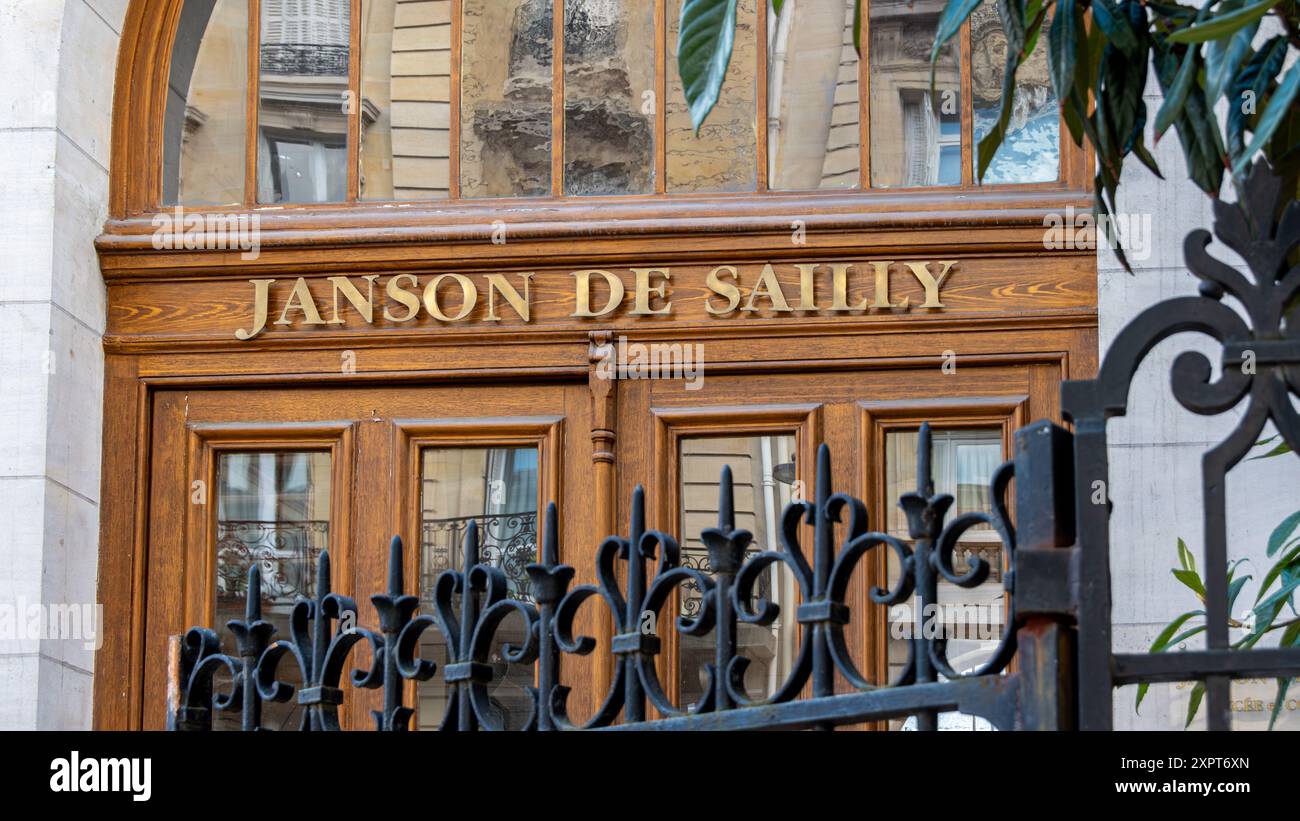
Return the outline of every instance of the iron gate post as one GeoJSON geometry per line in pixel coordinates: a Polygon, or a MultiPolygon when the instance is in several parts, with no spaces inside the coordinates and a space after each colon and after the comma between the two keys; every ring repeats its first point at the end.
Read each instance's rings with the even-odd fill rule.
{"type": "Polygon", "coordinates": [[[1077,630],[1078,552],[1074,545],[1075,511],[1072,434],[1049,421],[1040,421],[1018,431],[1015,437],[1016,515],[1017,532],[1013,568],[1013,594],[1019,625],[1017,635],[1020,691],[1018,730],[1069,730],[1077,727],[1077,630]]]}

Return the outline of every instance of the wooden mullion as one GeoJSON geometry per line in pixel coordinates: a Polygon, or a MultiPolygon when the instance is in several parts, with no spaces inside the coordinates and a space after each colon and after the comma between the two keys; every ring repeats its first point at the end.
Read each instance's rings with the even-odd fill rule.
{"type": "Polygon", "coordinates": [[[461,195],[460,166],[460,158],[461,136],[460,132],[461,106],[462,13],[463,9],[463,0],[452,0],[451,13],[451,30],[449,70],[450,74],[449,119],[449,163],[448,196],[452,199],[459,199],[461,195]]]}
{"type": "Polygon", "coordinates": [[[564,193],[564,118],[565,108],[564,85],[564,62],[565,58],[564,39],[564,0],[553,0],[553,10],[552,123],[551,146],[551,193],[553,197],[562,197],[564,193]]]}
{"type": "Polygon", "coordinates": [[[245,169],[244,206],[249,209],[257,204],[257,192],[258,144],[260,125],[258,118],[260,86],[260,0],[248,0],[247,89],[245,135],[245,169]]]}
{"type": "Polygon", "coordinates": [[[667,190],[667,72],[668,65],[667,40],[667,0],[655,0],[656,5],[655,18],[655,97],[654,104],[655,126],[655,163],[654,190],[655,194],[664,194],[667,190]]]}
{"type": "Polygon", "coordinates": [[[871,111],[870,82],[870,0],[862,0],[859,25],[861,48],[859,55],[859,129],[860,151],[860,187],[864,190],[871,188],[871,130],[870,115],[871,111]]]}
{"type": "Polygon", "coordinates": [[[960,33],[960,51],[958,57],[960,80],[961,143],[962,165],[962,188],[968,189],[977,187],[975,180],[974,163],[975,152],[973,126],[973,115],[972,42],[969,18],[962,26],[960,33]]]}
{"type": "Polygon", "coordinates": [[[353,203],[359,199],[360,157],[360,130],[362,101],[361,90],[361,0],[350,0],[349,72],[348,81],[348,95],[346,111],[348,138],[347,150],[348,160],[346,201],[353,203]]]}
{"type": "Polygon", "coordinates": [[[757,175],[757,189],[760,194],[769,191],[769,156],[768,133],[771,114],[768,93],[768,57],[769,53],[768,30],[768,19],[771,0],[760,0],[757,11],[756,37],[757,41],[756,100],[756,115],[758,119],[756,133],[757,175]]]}

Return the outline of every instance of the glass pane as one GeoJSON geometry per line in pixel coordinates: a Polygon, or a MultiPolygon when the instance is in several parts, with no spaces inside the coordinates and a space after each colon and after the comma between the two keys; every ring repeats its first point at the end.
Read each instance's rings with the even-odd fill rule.
{"type": "MultiPolygon", "coordinates": [[[[479,536],[479,561],[501,569],[507,577],[511,598],[530,601],[526,565],[538,560],[538,452],[536,448],[457,448],[423,450],[421,473],[422,524],[420,554],[420,592],[422,612],[432,614],[436,579],[445,570],[463,571],[463,537],[469,521],[477,521],[479,536]]],[[[522,645],[524,622],[513,613],[498,630],[492,658],[495,673],[491,696],[509,728],[520,729],[531,704],[527,688],[534,686],[533,666],[508,665],[500,656],[501,641],[522,645]]],[[[437,729],[447,710],[448,690],[440,674],[418,685],[418,729],[437,729]]],[[[421,636],[420,657],[433,660],[444,670],[449,657],[442,633],[433,627],[421,636]]],[[[459,609],[459,596],[455,596],[455,607],[459,609]]]]}
{"type": "Polygon", "coordinates": [[[858,187],[860,163],[859,59],[853,44],[854,0],[803,0],[785,4],[779,17],[771,13],[772,3],[768,4],[768,140],[770,188],[778,190],[858,187]]]}
{"type": "Polygon", "coordinates": [[[631,194],[654,192],[654,138],[655,38],[654,3],[643,0],[565,0],[565,71],[565,194],[572,195],[631,194]]]}
{"type": "Polygon", "coordinates": [[[344,202],[347,193],[348,83],[350,41],[350,13],[348,0],[262,0],[259,86],[258,201],[266,203],[344,202]]]}
{"type": "Polygon", "coordinates": [[[551,190],[553,11],[551,0],[463,0],[462,22],[460,172],[462,197],[543,196],[551,190]]]}
{"type": "Polygon", "coordinates": [[[666,183],[668,192],[745,192],[757,189],[756,96],[757,38],[756,33],[758,0],[738,0],[737,23],[732,59],[718,101],[697,135],[692,124],[677,66],[678,40],[682,0],[667,0],[668,83],[666,107],[667,125],[667,168],[666,183]]]}
{"type": "MultiPolygon", "coordinates": [[[[968,569],[971,557],[978,556],[990,564],[990,579],[975,589],[962,589],[940,579],[938,589],[941,621],[946,630],[948,658],[956,672],[968,673],[986,662],[996,647],[1005,622],[1004,593],[1001,582],[1004,565],[1001,543],[992,527],[983,524],[967,531],[954,552],[954,569],[960,573],[968,569]]],[[[935,493],[955,496],[948,520],[967,512],[988,512],[991,508],[988,486],[997,467],[1004,461],[1001,431],[996,429],[932,431],[932,477],[935,493]]],[[[886,439],[886,493],[888,533],[910,542],[906,518],[895,502],[905,493],[916,491],[917,432],[891,432],[886,439]]],[[[912,620],[899,612],[890,612],[888,663],[890,681],[898,676],[906,662],[908,639],[898,637],[904,628],[911,630],[912,620]]],[[[940,729],[991,729],[986,721],[955,713],[941,714],[940,729]]],[[[888,553],[888,573],[890,587],[897,582],[899,571],[896,555],[888,553]]],[[[915,594],[905,605],[909,615],[917,605],[915,594]]],[[[912,728],[907,722],[892,722],[893,728],[912,728]]]]}
{"type": "Polygon", "coordinates": [[[935,65],[935,94],[930,94],[930,53],[944,0],[872,0],[869,13],[870,59],[871,176],[873,188],[961,185],[961,152],[960,45],[957,37],[948,42],[935,65]]]}
{"type": "MultiPolygon", "coordinates": [[[[277,627],[273,640],[290,638],[290,614],[299,597],[314,598],[317,560],[321,552],[328,548],[331,492],[330,458],[327,453],[263,453],[225,453],[218,459],[216,542],[216,626],[222,638],[222,652],[238,655],[233,636],[223,626],[231,619],[244,620],[248,570],[256,563],[261,572],[262,618],[277,627]]],[[[263,703],[263,727],[274,729],[298,729],[304,714],[293,699],[286,703],[263,703]]],[[[301,681],[297,667],[291,658],[285,658],[278,668],[278,679],[298,687],[301,681]]],[[[214,718],[214,729],[240,729],[239,713],[221,713],[214,718]]],[[[218,677],[218,686],[223,693],[229,689],[228,678],[218,677]]]]}
{"type": "Polygon", "coordinates": [[[365,0],[362,4],[361,129],[359,192],[362,200],[442,199],[449,196],[450,153],[451,35],[452,0],[365,0]]]}
{"type": "Polygon", "coordinates": [[[245,137],[247,94],[247,0],[185,0],[173,47],[165,125],[165,147],[164,202],[168,204],[222,205],[241,204],[244,200],[245,174],[245,137]]]}
{"type": "MultiPolygon", "coordinates": [[[[983,179],[983,184],[1051,182],[1059,179],[1060,145],[1058,104],[1050,79],[1045,38],[1018,70],[1013,109],[1005,138],[983,179]]],[[[976,145],[995,125],[1000,112],[1002,83],[1005,72],[1006,40],[994,2],[986,2],[973,11],[970,20],[972,31],[972,82],[974,139],[976,145]]],[[[973,151],[971,161],[977,164],[977,151],[973,151]]]]}
{"type": "MultiPolygon", "coordinates": [[[[736,527],[755,534],[750,552],[778,549],[781,513],[794,496],[796,439],[791,435],[685,439],[680,446],[680,530],[683,566],[711,572],[707,551],[699,536],[704,529],[718,526],[719,475],[724,466],[730,466],[733,473],[736,527]]],[[[781,614],[770,627],[739,623],[737,635],[738,654],[751,660],[745,679],[747,695],[753,700],[770,695],[785,681],[792,669],[798,645],[797,586],[793,576],[782,566],[770,570],[758,586],[759,595],[779,605],[781,614]]],[[[700,699],[705,683],[704,665],[714,662],[714,635],[701,637],[679,636],[679,705],[691,705],[700,699]]],[[[683,586],[680,605],[682,615],[696,615],[700,608],[699,590],[683,586]]]]}

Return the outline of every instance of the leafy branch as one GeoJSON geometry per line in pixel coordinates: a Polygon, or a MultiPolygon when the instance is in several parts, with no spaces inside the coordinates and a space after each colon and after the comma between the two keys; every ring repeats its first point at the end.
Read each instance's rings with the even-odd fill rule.
{"type": "MultiPolygon", "coordinates": [[[[1300,647],[1300,614],[1297,610],[1297,592],[1300,586],[1300,509],[1285,518],[1273,530],[1266,546],[1266,556],[1276,560],[1262,579],[1250,611],[1244,619],[1229,618],[1228,624],[1231,629],[1244,631],[1245,635],[1230,645],[1233,650],[1249,650],[1266,636],[1280,632],[1278,647],[1300,647]],[[1290,610],[1291,618],[1281,619],[1285,610],[1290,610]]],[[[1208,627],[1204,608],[1182,613],[1163,628],[1149,649],[1153,653],[1165,652],[1204,632],[1208,627]]],[[[1181,537],[1178,541],[1178,567],[1170,570],[1176,579],[1194,593],[1203,606],[1207,592],[1192,554],[1181,537]]],[[[1238,576],[1236,571],[1249,561],[1241,558],[1228,567],[1228,612],[1232,613],[1241,592],[1252,576],[1238,576]]],[[[1292,679],[1280,676],[1269,725],[1272,730],[1278,718],[1292,679]]],[[[1186,717],[1185,727],[1191,724],[1198,712],[1205,692],[1205,682],[1197,682],[1193,687],[1186,717]]],[[[1268,458],[1292,452],[1284,441],[1252,459],[1268,458]]],[[[1139,686],[1135,701],[1135,711],[1139,711],[1150,685],[1144,683],[1139,686]]],[[[1256,444],[1262,447],[1271,445],[1281,437],[1272,437],[1256,444]]]]}

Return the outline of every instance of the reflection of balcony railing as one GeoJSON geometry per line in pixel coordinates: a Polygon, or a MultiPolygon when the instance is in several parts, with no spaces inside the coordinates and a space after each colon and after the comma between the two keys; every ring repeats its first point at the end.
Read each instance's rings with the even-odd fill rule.
{"type": "MultiPolygon", "coordinates": [[[[701,593],[697,584],[691,580],[681,585],[680,600],[680,615],[693,618],[699,615],[701,606],[701,593]]],[[[707,549],[698,547],[682,547],[681,552],[681,566],[699,571],[707,575],[713,573],[709,559],[707,549]]],[[[773,588],[772,575],[778,571],[779,565],[772,565],[759,579],[755,595],[750,602],[751,607],[761,599],[769,599],[773,588]]],[[[761,551],[757,547],[746,552],[746,560],[761,551]]]]}
{"type": "Polygon", "coordinates": [[[260,71],[265,74],[347,77],[349,67],[349,47],[343,45],[296,44],[277,43],[262,45],[260,51],[261,66],[260,71]]]}
{"type": "Polygon", "coordinates": [[[329,522],[324,520],[286,521],[243,520],[224,520],[217,523],[217,596],[242,598],[245,594],[249,569],[255,561],[261,570],[263,600],[273,605],[291,605],[300,595],[310,598],[315,595],[315,570],[317,557],[328,545],[329,522]]]}
{"type": "Polygon", "coordinates": [[[524,601],[531,601],[526,565],[537,561],[537,513],[527,512],[439,519],[425,518],[422,523],[421,599],[424,604],[430,603],[436,577],[445,569],[461,569],[463,557],[462,547],[465,531],[470,521],[478,522],[480,561],[502,570],[507,579],[511,597],[524,601]]]}

